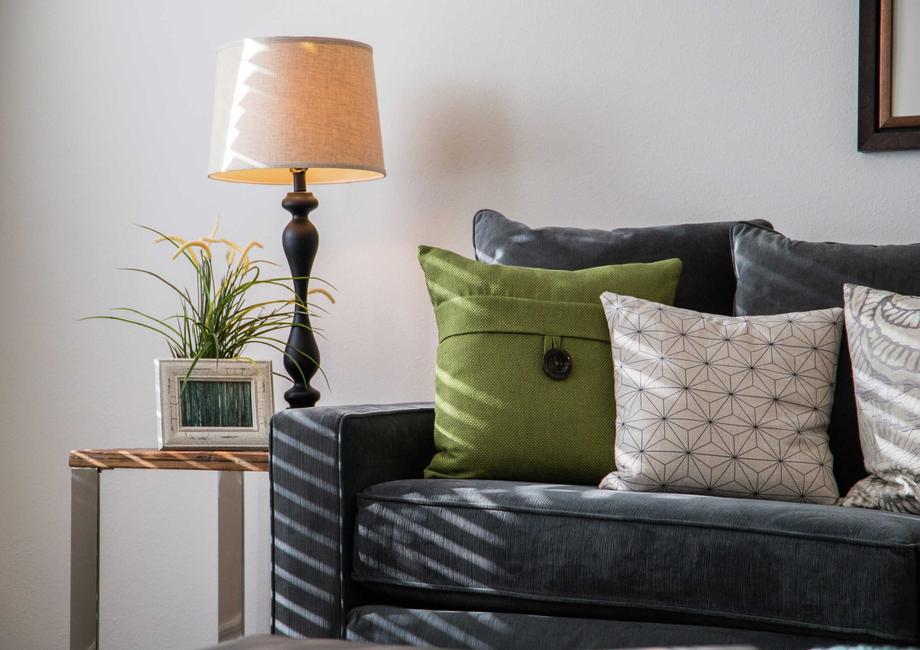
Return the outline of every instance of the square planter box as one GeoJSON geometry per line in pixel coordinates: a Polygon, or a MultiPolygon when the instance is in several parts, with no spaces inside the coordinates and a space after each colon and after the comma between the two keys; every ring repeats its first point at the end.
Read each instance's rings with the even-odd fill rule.
{"type": "Polygon", "coordinates": [[[158,448],[162,450],[227,449],[263,450],[268,448],[269,422],[274,410],[271,367],[271,361],[256,361],[200,359],[189,375],[192,361],[185,359],[155,359],[157,386],[158,448]]]}

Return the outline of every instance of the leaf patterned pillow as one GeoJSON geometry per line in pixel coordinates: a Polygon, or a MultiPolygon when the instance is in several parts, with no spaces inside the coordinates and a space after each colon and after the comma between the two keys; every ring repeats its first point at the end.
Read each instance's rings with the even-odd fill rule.
{"type": "Polygon", "coordinates": [[[838,308],[771,316],[724,317],[675,308],[623,295],[604,293],[602,299],[611,333],[616,401],[616,470],[603,479],[600,487],[614,490],[663,491],[833,504],[838,496],[827,435],[842,329],[842,310],[838,308]]]}
{"type": "Polygon", "coordinates": [[[856,483],[840,504],[845,505],[915,513],[920,514],[920,297],[906,296],[847,283],[844,287],[846,328],[853,368],[860,437],[866,469],[870,476],[856,483]]]}

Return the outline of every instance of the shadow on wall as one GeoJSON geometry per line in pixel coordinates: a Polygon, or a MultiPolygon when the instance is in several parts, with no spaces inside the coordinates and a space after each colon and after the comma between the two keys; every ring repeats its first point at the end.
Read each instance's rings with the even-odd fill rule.
{"type": "Polygon", "coordinates": [[[518,206],[558,204],[558,179],[569,178],[593,187],[597,184],[588,177],[572,170],[590,169],[594,178],[601,173],[610,185],[620,174],[610,167],[623,163],[610,156],[607,144],[595,140],[572,125],[569,119],[546,110],[533,111],[516,105],[508,92],[499,87],[453,85],[446,88],[428,88],[408,101],[412,114],[405,122],[411,130],[401,135],[400,150],[404,154],[405,168],[391,168],[390,173],[408,179],[401,201],[411,221],[408,225],[421,241],[467,241],[470,235],[471,219],[477,210],[489,207],[514,213],[518,206]]]}
{"type": "Polygon", "coordinates": [[[422,241],[447,241],[468,240],[473,213],[490,201],[503,203],[524,190],[516,184],[527,164],[520,146],[522,135],[514,123],[506,94],[496,88],[452,86],[448,88],[428,88],[411,99],[413,118],[406,121],[412,130],[405,134],[402,146],[407,168],[390,170],[412,181],[405,184],[407,191],[403,199],[409,221],[407,226],[422,241]]]}

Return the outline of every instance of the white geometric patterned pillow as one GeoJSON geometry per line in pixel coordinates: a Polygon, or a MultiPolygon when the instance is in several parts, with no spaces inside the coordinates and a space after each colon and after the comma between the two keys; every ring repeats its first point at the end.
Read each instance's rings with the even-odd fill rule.
{"type": "Polygon", "coordinates": [[[853,368],[861,445],[866,469],[871,475],[854,485],[840,504],[845,505],[915,513],[920,513],[920,297],[913,297],[847,284],[844,288],[846,326],[853,368]]]}
{"type": "Polygon", "coordinates": [[[616,410],[616,470],[604,478],[599,487],[617,490],[679,492],[833,504],[838,496],[827,435],[842,328],[841,308],[772,316],[725,317],[676,308],[607,292],[601,296],[610,328],[614,363],[616,410]]]}

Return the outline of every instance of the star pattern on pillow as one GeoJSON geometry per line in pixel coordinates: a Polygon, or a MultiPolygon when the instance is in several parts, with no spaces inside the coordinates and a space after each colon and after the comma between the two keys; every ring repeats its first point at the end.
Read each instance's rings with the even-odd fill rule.
{"type": "Polygon", "coordinates": [[[600,487],[641,491],[667,491],[825,503],[833,503],[838,496],[826,433],[831,408],[842,327],[842,310],[835,309],[771,316],[725,317],[698,313],[607,292],[602,298],[611,331],[616,399],[616,470],[603,479],[600,487]]]}

